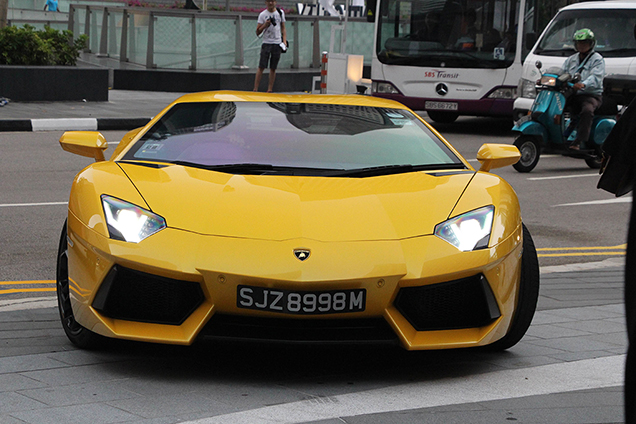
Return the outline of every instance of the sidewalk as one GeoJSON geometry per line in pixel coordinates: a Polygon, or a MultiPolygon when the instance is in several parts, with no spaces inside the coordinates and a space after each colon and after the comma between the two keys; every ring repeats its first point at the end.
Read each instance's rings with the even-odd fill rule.
{"type": "Polygon", "coordinates": [[[128,130],[144,125],[153,117],[174,100],[186,93],[160,92],[121,90],[109,90],[109,102],[11,102],[0,108],[0,131],[37,131],[60,130],[128,130]]]}

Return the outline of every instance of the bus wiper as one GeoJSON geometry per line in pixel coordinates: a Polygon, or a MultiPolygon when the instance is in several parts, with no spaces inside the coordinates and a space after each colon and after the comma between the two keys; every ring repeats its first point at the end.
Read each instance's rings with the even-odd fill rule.
{"type": "Polygon", "coordinates": [[[208,165],[194,162],[184,161],[173,161],[172,164],[208,170],[223,172],[227,173],[250,174],[256,175],[270,172],[275,168],[270,164],[246,163],[228,164],[212,165],[208,165]]]}
{"type": "Polygon", "coordinates": [[[463,163],[453,163],[451,164],[435,164],[417,165],[405,164],[387,165],[345,170],[339,170],[327,173],[324,175],[332,177],[355,177],[359,178],[413,172],[429,170],[452,169],[466,169],[463,163]]]}

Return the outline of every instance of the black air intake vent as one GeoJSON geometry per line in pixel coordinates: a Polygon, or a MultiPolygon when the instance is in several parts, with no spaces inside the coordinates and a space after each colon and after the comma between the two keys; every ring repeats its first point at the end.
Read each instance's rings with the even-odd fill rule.
{"type": "Polygon", "coordinates": [[[203,302],[204,298],[200,285],[196,282],[176,280],[132,270],[116,265],[109,272],[99,289],[92,306],[105,316],[115,319],[164,324],[181,325],[193,311],[203,302]]]}
{"type": "Polygon", "coordinates": [[[481,327],[489,324],[501,315],[497,303],[488,283],[483,275],[477,275],[469,278],[425,286],[401,288],[395,301],[395,306],[417,331],[443,330],[481,327]]]}

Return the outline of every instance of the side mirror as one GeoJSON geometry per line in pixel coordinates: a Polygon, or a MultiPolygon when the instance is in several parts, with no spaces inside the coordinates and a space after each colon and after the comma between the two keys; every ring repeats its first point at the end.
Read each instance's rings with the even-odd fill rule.
{"type": "Polygon", "coordinates": [[[535,66],[538,67],[536,68],[540,70],[542,67],[542,62],[538,60],[535,62],[535,66]]]}
{"type": "Polygon", "coordinates": [[[572,79],[572,83],[576,84],[577,83],[581,81],[581,74],[577,72],[578,73],[575,73],[572,79]]]}
{"type": "Polygon", "coordinates": [[[520,159],[521,155],[517,147],[513,145],[495,144],[483,144],[477,154],[477,159],[481,165],[479,171],[484,172],[488,172],[492,169],[500,168],[517,163],[520,159]]]}
{"type": "Polygon", "coordinates": [[[105,160],[104,153],[108,146],[107,142],[103,135],[99,132],[89,131],[68,131],[63,134],[59,141],[63,150],[82,156],[94,158],[97,162],[105,160]]]}

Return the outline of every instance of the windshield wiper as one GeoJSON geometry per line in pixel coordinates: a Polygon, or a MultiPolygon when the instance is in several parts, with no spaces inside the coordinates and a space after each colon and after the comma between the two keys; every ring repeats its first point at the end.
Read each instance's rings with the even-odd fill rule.
{"type": "Polygon", "coordinates": [[[326,173],[325,176],[336,177],[355,177],[359,178],[413,172],[429,170],[452,169],[466,169],[463,163],[453,163],[451,164],[437,164],[417,165],[405,164],[387,165],[354,169],[346,170],[338,170],[326,173]]]}
{"type": "Polygon", "coordinates": [[[538,48],[535,53],[538,54],[558,54],[558,56],[569,56],[575,51],[572,49],[565,50],[563,49],[542,49],[538,48]]]}
{"type": "Polygon", "coordinates": [[[256,175],[270,172],[275,168],[270,164],[246,163],[229,164],[209,165],[193,162],[185,161],[173,161],[172,164],[190,167],[227,173],[250,174],[256,175]]]}

